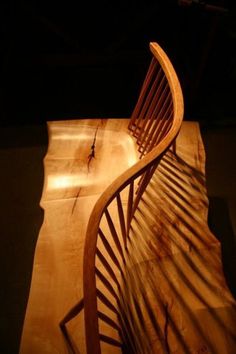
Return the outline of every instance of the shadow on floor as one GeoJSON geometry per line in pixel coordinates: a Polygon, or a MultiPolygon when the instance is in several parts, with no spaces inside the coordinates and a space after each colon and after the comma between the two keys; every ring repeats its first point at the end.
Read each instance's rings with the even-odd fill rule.
{"type": "Polygon", "coordinates": [[[1,245],[0,250],[0,268],[1,286],[0,295],[1,301],[0,330],[0,352],[7,354],[14,354],[19,352],[20,339],[29,292],[33,262],[34,252],[40,227],[42,225],[44,213],[39,204],[42,193],[44,176],[43,167],[43,157],[45,156],[47,147],[47,135],[46,124],[39,126],[9,126],[1,128],[0,155],[1,172],[0,177],[0,201],[1,213],[0,218],[1,232],[0,241],[1,245]]]}
{"type": "Polygon", "coordinates": [[[222,118],[222,122],[201,122],[201,132],[204,144],[206,155],[206,178],[207,190],[209,201],[209,217],[208,222],[211,230],[221,243],[222,257],[223,266],[226,280],[233,295],[236,296],[236,278],[235,274],[236,262],[235,256],[236,252],[236,186],[235,182],[236,178],[236,165],[233,157],[236,150],[236,127],[234,118],[227,122],[222,118]]]}
{"type": "Polygon", "coordinates": [[[236,276],[235,272],[236,266],[236,260],[235,256],[236,252],[236,247],[233,230],[230,218],[227,201],[226,199],[215,197],[209,197],[209,208],[208,223],[210,228],[213,233],[221,243],[221,247],[223,268],[226,280],[229,287],[231,291],[236,299],[236,276]]]}
{"type": "MultiPolygon", "coordinates": [[[[0,240],[0,277],[1,281],[0,296],[1,301],[0,328],[0,352],[6,354],[14,354],[18,353],[25,311],[27,303],[30,285],[34,253],[39,231],[43,221],[43,210],[38,206],[41,197],[44,177],[43,166],[43,161],[47,148],[47,137],[46,122],[42,125],[35,125],[7,126],[1,128],[0,153],[1,172],[0,177],[0,205],[1,209],[0,218],[1,231],[0,240]]],[[[231,127],[223,128],[213,128],[209,127],[202,132],[207,157],[206,168],[206,176],[208,192],[210,199],[209,224],[212,231],[219,239],[222,244],[222,256],[225,274],[231,292],[236,296],[235,261],[235,232],[232,228],[236,209],[232,208],[236,203],[232,202],[230,211],[228,199],[236,200],[235,181],[235,163],[231,157],[236,145],[236,129],[231,127]]]]}

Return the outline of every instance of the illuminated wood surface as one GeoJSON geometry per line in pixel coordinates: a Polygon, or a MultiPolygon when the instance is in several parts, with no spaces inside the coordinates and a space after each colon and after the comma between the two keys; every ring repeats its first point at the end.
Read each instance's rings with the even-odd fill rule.
{"type": "MultiPolygon", "coordinates": [[[[45,174],[45,180],[41,204],[45,212],[44,222],[41,229],[35,253],[34,266],[30,293],[21,345],[21,353],[66,353],[67,349],[59,328],[59,322],[64,314],[82,295],[82,266],[84,239],[89,215],[94,204],[101,192],[117,176],[137,161],[137,153],[134,142],[129,134],[123,132],[127,130],[128,120],[99,120],[48,122],[49,140],[49,145],[47,154],[44,160],[45,174]],[[95,157],[89,161],[89,157],[95,134],[96,134],[96,144],[95,157]]],[[[76,325],[75,330],[77,340],[84,339],[76,325]]]]}
{"type": "Polygon", "coordinates": [[[126,295],[131,319],[130,324],[134,325],[128,340],[133,352],[139,353],[235,353],[236,343],[235,331],[236,327],[236,313],[235,302],[227,287],[222,269],[220,243],[210,231],[207,224],[208,202],[205,185],[205,155],[197,123],[184,122],[177,140],[176,149],[176,155],[169,151],[164,156],[147,189],[144,194],[132,224],[130,239],[130,256],[127,262],[126,295]]]}
{"type": "MultiPolygon", "coordinates": [[[[154,353],[204,353],[235,354],[235,302],[227,288],[222,270],[220,244],[208,229],[207,222],[208,203],[205,187],[205,155],[197,123],[184,122],[177,140],[176,147],[177,158],[170,150],[164,157],[143,197],[131,230],[132,250],[127,277],[129,281],[127,298],[130,298],[130,311],[137,332],[129,334],[141,352],[154,353]],[[143,318],[138,317],[134,301],[138,302],[143,318]]],[[[45,212],[44,222],[40,232],[36,249],[31,287],[21,344],[20,353],[68,353],[69,349],[59,327],[59,323],[65,313],[83,296],[82,285],[83,248],[88,219],[91,209],[106,185],[138,159],[134,140],[123,130],[127,126],[128,120],[78,120],[80,121],[49,122],[49,143],[48,152],[45,158],[45,181],[41,204],[45,212]],[[87,165],[95,135],[96,139],[95,157],[87,165]]],[[[68,329],[75,348],[79,348],[77,352],[85,353],[83,312],[69,323],[68,329]]],[[[120,349],[103,343],[101,353],[119,353],[120,349]]]]}
{"type": "MultiPolygon", "coordinates": [[[[129,316],[128,304],[122,283],[126,283],[125,274],[128,270],[125,258],[134,251],[129,249],[130,232],[135,215],[143,195],[163,155],[175,142],[176,137],[179,132],[183,118],[183,98],[181,88],[175,71],[167,55],[157,43],[150,43],[150,48],[152,55],[152,59],[128,127],[130,134],[134,136],[141,159],[116,179],[104,191],[96,203],[90,216],[85,239],[83,273],[83,304],[86,339],[86,349],[88,354],[99,354],[106,351],[105,345],[123,348],[128,344],[126,339],[131,333],[133,316],[129,316]]],[[[67,326],[74,317],[78,315],[81,309],[81,302],[73,305],[72,309],[67,312],[61,322],[61,328],[69,346],[73,348],[67,326]]],[[[130,345],[125,352],[130,353],[130,345]]]]}
{"type": "Polygon", "coordinates": [[[49,147],[45,162],[45,183],[41,204],[45,211],[45,217],[36,248],[33,274],[21,345],[21,353],[83,353],[94,354],[127,353],[131,354],[156,353],[235,353],[235,303],[225,283],[221,261],[220,244],[208,229],[207,220],[208,204],[205,187],[205,155],[197,123],[183,123],[177,142],[175,140],[181,126],[183,117],[183,99],[180,85],[174,69],[167,56],[157,43],[150,43],[152,59],[136,105],[130,120],[81,120],[49,123],[49,147]]]}

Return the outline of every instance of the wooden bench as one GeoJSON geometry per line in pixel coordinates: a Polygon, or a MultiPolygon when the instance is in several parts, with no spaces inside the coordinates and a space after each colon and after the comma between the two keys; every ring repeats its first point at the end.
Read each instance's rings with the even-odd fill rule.
{"type": "Polygon", "coordinates": [[[143,353],[234,353],[235,303],[225,283],[221,264],[220,245],[207,227],[207,201],[204,176],[205,157],[197,123],[184,123],[176,142],[183,118],[183,100],[180,86],[172,65],[163,50],[155,43],[150,43],[152,59],[131,119],[101,119],[52,122],[48,124],[50,138],[48,152],[45,158],[45,183],[41,204],[45,211],[45,219],[41,229],[36,250],[31,288],[21,342],[21,353],[143,353]]]}

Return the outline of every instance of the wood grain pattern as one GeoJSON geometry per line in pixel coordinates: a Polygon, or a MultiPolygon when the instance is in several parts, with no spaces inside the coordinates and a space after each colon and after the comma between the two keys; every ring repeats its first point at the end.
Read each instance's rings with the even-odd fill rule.
{"type": "MultiPolygon", "coordinates": [[[[89,220],[85,241],[83,273],[84,295],[84,305],[86,340],[87,353],[100,353],[102,349],[100,341],[100,335],[103,331],[102,323],[98,322],[97,312],[100,304],[97,298],[97,281],[95,273],[97,258],[97,244],[99,244],[99,235],[98,230],[102,228],[104,235],[108,233],[112,248],[116,246],[112,241],[108,230],[104,221],[105,210],[109,209],[112,213],[113,207],[113,202],[118,194],[122,192],[125,196],[121,203],[125,206],[128,202],[127,232],[127,236],[129,236],[130,225],[142,196],[162,156],[175,139],[179,131],[183,116],[183,99],[181,89],[174,69],[168,58],[161,48],[155,43],[151,43],[150,47],[154,55],[152,62],[139,97],[135,110],[148,112],[157,88],[156,84],[159,71],[155,70],[161,63],[161,69],[168,82],[168,89],[167,98],[161,110],[161,114],[156,117],[162,128],[156,132],[152,132],[158,140],[158,145],[152,140],[153,136],[149,135],[150,144],[145,144],[145,150],[141,151],[140,161],[131,167],[115,180],[103,193],[96,203],[89,220]],[[127,191],[133,189],[132,185],[138,185],[138,193],[130,193],[127,202],[127,191]],[[169,98],[173,109],[171,116],[167,113],[169,109],[169,98]]],[[[129,128],[132,135],[138,140],[137,130],[141,129],[140,121],[151,118],[145,114],[141,119],[133,113],[129,128]]],[[[119,215],[112,215],[113,222],[119,220],[119,215]]],[[[125,266],[126,261],[122,258],[119,268],[125,266]]],[[[118,270],[121,281],[124,278],[123,271],[118,270]]],[[[115,334],[113,332],[109,337],[114,338],[115,334]]],[[[106,255],[108,257],[111,255],[109,251],[106,255]]],[[[120,282],[117,290],[120,291],[120,282]]],[[[103,288],[102,292],[107,290],[103,288]]],[[[126,312],[122,310],[123,315],[126,312]]]]}
{"type": "MultiPolygon", "coordinates": [[[[26,316],[21,349],[24,353],[32,349],[32,344],[35,339],[34,351],[41,352],[40,343],[31,332],[31,324],[35,323],[34,310],[40,306],[41,297],[47,299],[47,303],[56,302],[62,312],[70,298],[73,306],[69,314],[73,314],[77,306],[70,294],[70,290],[75,287],[80,288],[78,279],[84,280],[84,296],[85,326],[87,333],[87,339],[86,343],[87,351],[93,353],[100,352],[100,340],[105,343],[116,344],[120,338],[115,338],[114,333],[106,332],[99,334],[98,323],[97,301],[103,306],[107,316],[107,309],[117,308],[109,301],[108,286],[104,282],[106,289],[98,290],[96,284],[96,274],[99,268],[95,264],[95,255],[101,262],[110,275],[114,275],[119,289],[120,285],[118,278],[122,274],[121,265],[125,263],[124,255],[116,230],[115,219],[109,215],[114,211],[106,209],[110,201],[122,194],[121,202],[124,213],[125,207],[126,193],[122,191],[129,182],[133,185],[138,176],[146,171],[146,176],[151,176],[147,170],[153,166],[153,161],[158,158],[172,142],[179,130],[183,113],[183,101],[179,83],[173,68],[166,55],[157,44],[151,44],[151,48],[156,51],[153,57],[149,72],[144,82],[144,91],[149,90],[147,103],[139,101],[146,111],[150,112],[149,105],[154,107],[153,100],[159,79],[159,71],[156,79],[154,75],[160,58],[162,74],[169,73],[171,79],[168,83],[172,93],[175,112],[171,118],[173,123],[168,136],[164,137],[158,147],[137,164],[137,153],[134,141],[127,132],[127,120],[84,120],[69,124],[62,122],[48,124],[50,141],[47,157],[45,159],[45,183],[42,201],[42,205],[46,211],[44,202],[52,206],[51,219],[55,214],[55,203],[63,201],[67,207],[66,212],[59,208],[57,216],[64,226],[61,231],[63,236],[67,229],[66,224],[71,227],[77,227],[79,239],[76,239],[76,234],[73,229],[66,240],[61,236],[53,246],[53,256],[57,255],[58,266],[53,263],[54,257],[46,257],[47,243],[50,239],[45,237],[46,241],[46,247],[37,247],[31,291],[26,316]],[[40,296],[42,289],[39,279],[40,271],[36,271],[38,254],[44,255],[46,259],[46,273],[50,280],[57,281],[58,292],[48,291],[45,285],[46,297],[40,296]],[[59,291],[60,280],[67,271],[67,279],[71,281],[66,290],[59,291]],[[105,227],[101,222],[100,233],[102,244],[96,244],[100,220],[104,210],[106,217],[105,227]],[[69,246],[67,261],[72,263],[71,267],[64,264],[64,258],[59,258],[61,250],[69,246]],[[95,201],[104,188],[110,184],[109,188],[105,191],[97,202],[88,224],[88,218],[95,201]],[[114,264],[118,267],[118,273],[107,262],[103,252],[113,259],[114,264]],[[87,230],[85,249],[83,258],[81,254],[86,228],[87,230]],[[76,252],[68,241],[69,237],[73,237],[76,244],[76,252]],[[116,245],[120,250],[118,257],[111,249],[116,245]],[[72,222],[76,215],[79,215],[79,224],[72,222]],[[68,276],[76,267],[75,278],[68,276]],[[24,341],[24,337],[33,339],[24,341]],[[106,240],[108,236],[112,236],[110,240],[106,240]],[[52,272],[54,267],[57,272],[52,272]],[[82,275],[83,267],[84,279],[82,275]],[[110,247],[106,246],[111,243],[110,247]]],[[[130,220],[134,212],[135,199],[133,191],[130,195],[128,222],[126,226],[126,238],[129,232],[130,220]]],[[[81,338],[74,337],[74,341],[84,351],[84,344],[81,338]]],[[[147,184],[147,177],[139,184],[139,190],[143,192],[147,184]]],[[[124,221],[121,217],[121,207],[119,213],[120,224],[124,231],[124,221]]],[[[47,324],[43,337],[48,333],[50,320],[47,324]]],[[[68,344],[73,347],[73,331],[68,344]]],[[[50,344],[57,349],[56,342],[50,344]]],[[[62,337],[60,339],[59,349],[62,345],[62,337]]],[[[140,200],[140,192],[135,200],[140,200]]],[[[40,243],[44,243],[41,235],[40,243]]],[[[145,119],[151,118],[145,114],[145,119]]],[[[81,298],[80,292],[76,297],[81,298]]],[[[139,118],[134,116],[135,121],[139,118]]],[[[59,226],[59,222],[54,223],[59,226]]],[[[100,312],[104,312],[102,307],[100,312]]],[[[57,315],[52,317],[56,319],[57,315]]]]}
{"type": "Polygon", "coordinates": [[[153,57],[136,106],[130,120],[114,119],[80,120],[49,123],[49,146],[45,162],[45,183],[41,204],[45,211],[45,218],[37,244],[32,281],[21,344],[21,353],[86,353],[90,354],[111,353],[206,353],[233,354],[235,350],[235,301],[227,288],[222,270],[220,245],[207,226],[208,203],[205,186],[205,155],[197,123],[184,123],[176,142],[183,116],[183,99],[178,79],[171,64],[163,50],[154,42],[150,46],[153,57]]]}
{"type": "MultiPolygon", "coordinates": [[[[104,322],[102,329],[112,337],[120,341],[117,330],[122,322],[130,338],[124,338],[129,345],[129,352],[165,353],[166,349],[163,333],[167,333],[169,352],[185,353],[234,353],[235,344],[232,332],[235,328],[235,303],[225,284],[221,263],[220,245],[207,227],[207,217],[208,203],[205,186],[205,156],[197,123],[184,122],[175,146],[178,159],[169,152],[163,159],[146,192],[133,222],[128,246],[134,256],[129,258],[130,268],[126,275],[129,279],[124,300],[117,298],[115,302],[120,301],[120,324],[115,315],[111,315],[104,304],[100,306],[104,310],[98,309],[109,317],[109,325],[104,321],[104,317],[99,314],[99,320],[104,322]],[[140,238],[140,233],[146,237],[140,238]],[[149,317],[154,313],[154,318],[149,317]]],[[[21,353],[66,353],[70,352],[58,326],[65,312],[83,296],[82,271],[83,248],[85,228],[81,225],[87,222],[87,209],[97,200],[97,195],[79,198],[74,215],[70,216],[74,198],[69,199],[41,200],[45,211],[45,219],[40,233],[36,251],[33,277],[21,345],[21,353]]],[[[83,312],[68,324],[68,331],[73,343],[73,348],[85,352],[83,312]]],[[[102,353],[119,353],[121,349],[103,342],[102,353]]],[[[110,274],[106,278],[114,289],[114,281],[110,274]]],[[[106,296],[114,305],[114,301],[107,291],[106,296]]],[[[67,122],[69,129],[75,122],[67,122]]],[[[45,157],[45,169],[48,162],[45,157]]]]}
{"type": "Polygon", "coordinates": [[[205,179],[205,156],[197,124],[188,122],[183,125],[177,140],[177,156],[169,151],[162,160],[143,196],[131,226],[130,242],[128,246],[130,250],[126,268],[127,272],[124,287],[128,299],[130,319],[136,325],[130,330],[127,347],[129,353],[235,353],[235,338],[236,319],[235,302],[227,287],[222,270],[220,244],[208,228],[207,223],[208,200],[206,196],[205,179]]]}
{"type": "MultiPolygon", "coordinates": [[[[68,353],[67,344],[64,339],[59,328],[59,323],[64,315],[79,299],[83,297],[82,284],[83,277],[82,273],[84,241],[89,215],[104,186],[125,170],[139,158],[135,147],[135,143],[129,135],[124,133],[129,120],[125,119],[108,120],[80,120],[52,122],[48,123],[49,139],[49,145],[47,154],[44,159],[45,175],[45,180],[41,204],[45,214],[36,249],[30,295],[27,308],[21,344],[21,353],[68,353]],[[97,126],[100,126],[97,136],[96,157],[91,161],[89,174],[87,170],[88,157],[97,126]],[[101,166],[108,172],[101,176],[101,166]]],[[[83,329],[83,312],[74,323],[70,323],[69,328],[72,341],[77,343],[81,349],[85,351],[84,333],[78,330],[77,325],[83,329]]]]}

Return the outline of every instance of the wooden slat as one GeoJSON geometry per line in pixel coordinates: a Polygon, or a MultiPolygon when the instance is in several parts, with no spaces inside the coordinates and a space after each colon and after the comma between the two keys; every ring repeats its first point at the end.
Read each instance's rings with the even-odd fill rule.
{"type": "Polygon", "coordinates": [[[118,301],[118,297],[114,289],[114,288],[109,281],[96,266],[95,274],[96,272],[96,275],[105,286],[113,297],[118,301]]]}
{"type": "Polygon", "coordinates": [[[105,305],[114,313],[117,315],[119,315],[119,313],[117,309],[116,308],[106,296],[98,289],[97,290],[97,298],[105,305]]]}
{"type": "Polygon", "coordinates": [[[120,334],[121,330],[121,329],[119,325],[104,313],[100,311],[98,311],[98,315],[99,319],[100,319],[106,323],[110,326],[117,330],[120,334]]]}
{"type": "Polygon", "coordinates": [[[143,98],[143,93],[145,92],[146,88],[149,84],[150,80],[151,80],[156,69],[159,64],[155,58],[156,57],[152,57],[148,70],[143,83],[142,86],[140,93],[140,96],[138,98],[138,102],[142,96],[143,98]]]}
{"type": "Polygon", "coordinates": [[[112,237],[116,245],[118,251],[124,263],[125,263],[125,259],[121,244],[119,238],[118,233],[117,235],[116,229],[113,222],[109,212],[107,208],[105,211],[105,214],[109,227],[112,237]]]}
{"type": "Polygon", "coordinates": [[[138,188],[135,198],[133,208],[133,214],[137,207],[142,196],[156,168],[159,162],[158,160],[155,165],[150,167],[146,172],[143,179],[138,188]]]}
{"type": "Polygon", "coordinates": [[[82,310],[84,307],[84,299],[81,299],[77,304],[73,306],[70,310],[60,322],[60,326],[62,327],[63,326],[73,318],[77,316],[82,310]]]}
{"type": "Polygon", "coordinates": [[[125,303],[125,307],[122,308],[119,313],[120,315],[119,319],[122,327],[122,331],[121,334],[125,344],[129,343],[129,348],[130,352],[132,349],[134,354],[137,352],[137,349],[133,340],[133,334],[135,331],[133,327],[134,325],[134,321],[132,321],[132,314],[130,310],[129,312],[129,305],[128,303],[124,298],[123,303],[125,303]]]}
{"type": "Polygon", "coordinates": [[[116,257],[115,253],[106,237],[105,236],[101,229],[99,229],[99,235],[102,242],[105,248],[111,259],[117,267],[118,268],[120,272],[122,272],[122,268],[117,257],[116,257]]]}
{"type": "Polygon", "coordinates": [[[105,257],[103,255],[99,250],[97,247],[96,252],[96,254],[103,265],[107,271],[108,273],[114,281],[116,283],[117,287],[120,287],[120,285],[116,276],[112,268],[109,264],[105,257]]]}
{"type": "Polygon", "coordinates": [[[137,124],[135,129],[134,130],[133,135],[138,137],[140,133],[141,130],[142,132],[142,123],[144,118],[147,119],[148,117],[148,112],[151,108],[151,104],[155,97],[155,93],[157,89],[157,86],[160,80],[161,74],[162,73],[161,69],[160,69],[157,74],[150,86],[146,97],[143,105],[139,113],[138,119],[139,124],[137,124]]]}
{"type": "Polygon", "coordinates": [[[145,132],[145,136],[147,135],[152,125],[154,120],[156,119],[157,111],[160,106],[160,105],[162,94],[164,84],[166,84],[166,79],[164,75],[156,91],[152,101],[146,114],[145,119],[143,119],[139,134],[137,137],[137,143],[140,144],[142,143],[142,136],[145,132]],[[147,129],[146,127],[147,125],[147,129]]]}
{"type": "Polygon", "coordinates": [[[159,99],[155,108],[155,110],[153,113],[153,119],[150,120],[147,128],[144,133],[142,138],[139,142],[140,146],[138,150],[143,152],[143,154],[141,154],[141,158],[144,155],[146,146],[150,143],[149,142],[153,137],[153,135],[157,128],[159,124],[162,117],[163,107],[164,106],[167,99],[167,95],[169,91],[169,88],[167,84],[166,85],[163,90],[159,97],[159,99]]]}
{"type": "Polygon", "coordinates": [[[129,194],[128,199],[127,216],[127,224],[126,222],[127,227],[127,231],[126,231],[128,235],[128,233],[131,221],[132,214],[133,210],[133,206],[134,192],[134,183],[132,180],[129,186],[129,194]]]}
{"type": "Polygon", "coordinates": [[[118,195],[116,197],[118,211],[120,226],[123,239],[124,247],[125,249],[127,246],[126,227],[125,223],[125,219],[124,214],[123,207],[120,195],[120,193],[118,193],[118,195]]]}
{"type": "Polygon", "coordinates": [[[157,63],[156,59],[153,57],[150,64],[148,71],[141,90],[137,103],[131,116],[131,119],[129,125],[129,129],[131,130],[134,128],[135,129],[139,115],[139,112],[141,108],[142,104],[149,86],[149,84],[152,78],[158,64],[157,63]]]}
{"type": "Polygon", "coordinates": [[[154,147],[155,146],[161,141],[161,137],[165,136],[166,133],[169,125],[172,123],[171,116],[172,118],[172,102],[168,103],[170,104],[166,107],[166,110],[163,115],[160,123],[158,128],[153,136],[151,141],[150,142],[149,146],[147,146],[146,151],[147,152],[151,151],[154,147]],[[162,134],[163,132],[163,136],[162,134]]]}
{"type": "Polygon", "coordinates": [[[122,347],[122,344],[116,340],[105,335],[101,334],[100,335],[100,340],[111,345],[112,345],[116,347],[122,347]]]}
{"type": "Polygon", "coordinates": [[[167,134],[170,129],[172,124],[173,113],[173,109],[171,106],[169,110],[167,113],[168,117],[166,119],[165,117],[165,122],[159,135],[154,146],[157,146],[164,138],[167,134]]]}
{"type": "Polygon", "coordinates": [[[163,104],[161,107],[159,113],[158,111],[158,116],[151,130],[150,137],[150,139],[146,139],[146,140],[142,145],[142,152],[140,156],[141,158],[147,151],[151,151],[151,149],[149,149],[149,145],[152,143],[154,145],[155,142],[162,125],[163,125],[163,119],[166,112],[170,104],[171,97],[171,93],[169,91],[168,93],[164,99],[163,104]]]}

